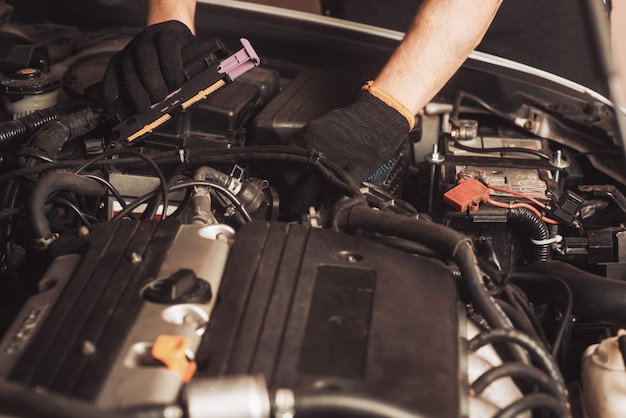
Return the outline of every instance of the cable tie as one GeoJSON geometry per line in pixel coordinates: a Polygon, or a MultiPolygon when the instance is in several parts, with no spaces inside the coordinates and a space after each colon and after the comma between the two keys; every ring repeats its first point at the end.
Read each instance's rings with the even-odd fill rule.
{"type": "Polygon", "coordinates": [[[413,130],[415,123],[415,115],[403,104],[387,91],[375,85],[373,80],[369,80],[362,86],[361,90],[368,92],[395,110],[406,119],[409,125],[409,130],[413,130]]]}
{"type": "Polygon", "coordinates": [[[561,235],[556,235],[555,237],[547,239],[542,240],[538,240],[532,239],[530,240],[532,244],[537,245],[544,245],[549,244],[558,243],[562,242],[563,238],[561,235]]]}
{"type": "Polygon", "coordinates": [[[319,163],[320,159],[323,155],[321,152],[313,150],[311,150],[309,154],[309,163],[311,164],[315,164],[319,163]]]}

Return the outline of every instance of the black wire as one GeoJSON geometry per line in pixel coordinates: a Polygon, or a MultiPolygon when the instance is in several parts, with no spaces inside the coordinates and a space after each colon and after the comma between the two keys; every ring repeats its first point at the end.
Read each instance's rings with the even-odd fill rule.
{"type": "MultiPolygon", "coordinates": [[[[223,150],[210,150],[191,148],[182,155],[177,151],[162,152],[152,157],[152,160],[164,165],[186,163],[190,165],[204,165],[214,163],[229,163],[245,161],[286,162],[306,164],[313,167],[333,185],[350,197],[362,196],[359,186],[341,166],[329,159],[323,156],[304,149],[290,146],[246,146],[246,147],[223,150]]],[[[144,160],[143,158],[125,158],[114,160],[68,160],[37,164],[29,167],[25,167],[0,175],[0,184],[25,175],[32,174],[54,169],[83,169],[86,164],[100,168],[115,165],[129,168],[134,166],[141,167],[144,160]]],[[[102,158],[106,155],[113,155],[122,153],[121,151],[111,152],[98,156],[102,158]]],[[[130,149],[125,149],[125,153],[130,153],[130,149]]]]}
{"type": "MultiPolygon", "coordinates": [[[[250,216],[238,198],[227,189],[220,185],[209,181],[194,180],[194,181],[181,182],[171,186],[169,192],[181,190],[192,187],[197,186],[211,187],[211,188],[216,189],[225,194],[235,207],[237,211],[239,211],[247,222],[252,220],[250,216]]],[[[130,203],[128,205],[125,209],[117,213],[111,220],[118,220],[123,218],[129,212],[135,209],[135,208],[154,196],[158,192],[152,191],[136,199],[130,203]]]]}
{"type": "Polygon", "coordinates": [[[504,342],[517,344],[524,348],[530,353],[533,358],[556,383],[562,392],[566,393],[565,383],[557,365],[549,353],[538,342],[522,332],[514,329],[495,328],[484,332],[469,341],[468,346],[469,350],[475,351],[484,346],[490,344],[497,342],[504,342]]]}
{"type": "MultiPolygon", "coordinates": [[[[178,205],[174,212],[167,217],[169,218],[173,218],[175,219],[182,214],[189,202],[192,194],[191,188],[187,188],[184,197],[178,205]]],[[[168,190],[174,185],[179,183],[183,181],[188,181],[192,180],[188,177],[183,175],[177,175],[169,180],[168,185],[168,190]]]]}
{"type": "MultiPolygon", "coordinates": [[[[223,208],[228,208],[231,203],[228,199],[219,193],[212,189],[209,189],[209,195],[212,202],[217,202],[223,208]]],[[[230,222],[235,222],[239,225],[243,225],[246,221],[239,213],[235,212],[231,216],[223,215],[227,217],[230,222]]]]}
{"type": "Polygon", "coordinates": [[[161,186],[161,191],[163,198],[163,206],[162,219],[165,219],[168,206],[168,184],[162,171],[152,158],[138,151],[131,149],[120,149],[106,152],[86,162],[75,171],[75,174],[80,174],[80,172],[92,166],[96,162],[116,155],[125,154],[133,155],[144,161],[152,168],[159,178],[161,186]]]}
{"type": "Polygon", "coordinates": [[[529,319],[533,325],[540,339],[546,347],[550,347],[550,345],[542,327],[536,319],[535,315],[529,304],[529,302],[526,298],[526,296],[523,291],[513,284],[509,284],[508,286],[511,290],[513,296],[523,311],[529,319]]]}
{"type": "Polygon", "coordinates": [[[478,265],[489,278],[496,286],[503,286],[503,279],[499,272],[492,264],[485,260],[477,256],[478,265]]]}
{"type": "MultiPolygon", "coordinates": [[[[458,91],[454,104],[452,119],[454,121],[458,120],[461,102],[465,98],[470,100],[478,104],[491,113],[511,123],[515,124],[515,116],[505,112],[503,112],[493,107],[479,97],[464,91],[458,91]]],[[[523,153],[533,155],[546,160],[551,160],[551,157],[539,151],[518,147],[503,147],[481,148],[470,147],[462,144],[455,139],[454,146],[460,149],[471,152],[480,153],[488,153],[492,152],[507,153],[523,153]]]]}
{"type": "Polygon", "coordinates": [[[493,418],[514,418],[525,411],[536,410],[549,411],[560,418],[566,418],[570,417],[570,413],[567,407],[563,403],[548,395],[539,393],[528,395],[520,399],[498,412],[493,418]]]}
{"type": "Polygon", "coordinates": [[[471,388],[477,397],[488,387],[497,380],[504,378],[520,378],[532,383],[536,383],[541,388],[563,402],[567,402],[568,400],[564,393],[562,393],[550,378],[542,371],[534,367],[518,362],[509,362],[490,369],[479,377],[471,384],[471,388]]]}
{"type": "Polygon", "coordinates": [[[467,146],[462,144],[458,141],[454,141],[453,145],[457,148],[465,151],[477,153],[490,153],[494,152],[503,153],[520,153],[533,155],[545,160],[551,160],[551,157],[539,151],[535,150],[518,147],[500,147],[480,148],[467,146]]]}
{"type": "Polygon", "coordinates": [[[334,417],[338,416],[345,417],[374,418],[426,418],[426,415],[405,408],[397,405],[375,399],[369,395],[369,397],[329,391],[319,391],[310,393],[295,393],[295,417],[334,417]]]}
{"type": "MultiPolygon", "coordinates": [[[[97,181],[105,186],[109,190],[116,200],[120,205],[123,210],[127,205],[125,200],[117,189],[111,182],[104,178],[93,174],[87,174],[83,176],[93,179],[97,181]]],[[[137,219],[132,212],[128,216],[133,220],[137,220],[137,219]]]]}
{"type": "Polygon", "coordinates": [[[0,212],[0,222],[4,222],[9,220],[14,216],[23,213],[23,209],[14,207],[12,208],[6,208],[1,211],[0,212]]]}
{"type": "Polygon", "coordinates": [[[562,310],[562,319],[553,338],[551,354],[555,359],[559,352],[566,329],[572,316],[573,304],[574,303],[572,291],[569,285],[565,281],[558,277],[549,275],[532,273],[516,272],[511,275],[512,280],[517,281],[533,281],[540,282],[551,281],[560,285],[565,290],[565,306],[562,310]]]}
{"type": "MultiPolygon", "coordinates": [[[[80,218],[84,225],[90,226],[92,221],[88,220],[87,217],[76,204],[66,199],[58,197],[53,197],[55,198],[50,199],[51,202],[63,205],[68,207],[74,211],[80,218]]],[[[97,219],[91,219],[97,221],[97,219]]]]}
{"type": "Polygon", "coordinates": [[[159,194],[154,193],[151,198],[147,199],[146,203],[146,207],[143,212],[140,216],[140,220],[154,219],[157,214],[159,203],[160,203],[159,194]]]}
{"type": "MultiPolygon", "coordinates": [[[[4,262],[9,279],[19,293],[21,297],[29,297],[29,293],[22,283],[18,275],[12,256],[11,244],[10,239],[12,229],[11,224],[5,221],[2,226],[2,240],[4,243],[4,254],[5,252],[4,262]]],[[[19,191],[19,186],[15,181],[11,181],[7,186],[3,202],[5,208],[13,208],[16,204],[19,191]]]]}
{"type": "Polygon", "coordinates": [[[114,221],[122,219],[125,217],[130,215],[134,209],[135,209],[139,206],[155,196],[157,192],[153,191],[136,198],[127,204],[125,208],[121,210],[111,218],[111,221],[114,221]]]}
{"type": "Polygon", "coordinates": [[[378,242],[390,247],[398,249],[411,254],[444,260],[447,260],[443,255],[429,247],[425,244],[395,237],[387,236],[373,236],[368,238],[374,242],[378,242]]]}
{"type": "Polygon", "coordinates": [[[201,149],[195,150],[191,150],[188,157],[190,165],[196,165],[209,163],[228,162],[234,162],[233,157],[237,160],[286,162],[301,163],[315,168],[321,174],[332,184],[345,192],[348,196],[353,197],[361,196],[359,186],[355,181],[340,165],[320,154],[306,149],[290,146],[275,145],[273,146],[250,146],[218,151],[205,152],[201,149]]]}
{"type": "Polygon", "coordinates": [[[549,347],[550,345],[542,327],[536,319],[534,313],[531,309],[528,302],[524,297],[525,296],[521,290],[510,283],[503,289],[503,295],[506,296],[510,304],[516,308],[529,322],[529,323],[532,328],[531,334],[544,344],[545,347],[549,347]]]}
{"type": "Polygon", "coordinates": [[[516,328],[521,330],[534,338],[539,339],[539,336],[534,328],[532,324],[525,314],[521,313],[519,309],[515,305],[505,301],[501,299],[496,299],[496,301],[500,306],[509,318],[513,323],[516,328]]]}
{"type": "Polygon", "coordinates": [[[52,162],[56,161],[44,152],[38,149],[34,148],[25,148],[17,151],[16,154],[17,157],[28,157],[38,159],[45,162],[52,162]]]}
{"type": "Polygon", "coordinates": [[[493,114],[509,122],[514,123],[515,117],[507,113],[501,111],[493,107],[486,102],[482,99],[468,92],[464,91],[459,91],[456,96],[453,109],[452,120],[454,121],[458,120],[460,109],[461,102],[465,98],[470,100],[476,103],[493,114]]]}
{"type": "MultiPolygon", "coordinates": [[[[3,184],[11,180],[19,177],[51,170],[70,169],[78,169],[88,164],[95,168],[105,168],[111,166],[115,166],[129,168],[136,168],[145,167],[145,160],[143,154],[141,158],[131,158],[100,160],[95,159],[83,160],[59,160],[48,163],[42,163],[13,170],[0,176],[0,184],[3,184]]],[[[181,159],[178,152],[169,151],[160,153],[150,158],[154,161],[164,165],[175,164],[181,163],[181,159]]],[[[126,153],[130,153],[131,149],[126,149],[126,153]]]]}

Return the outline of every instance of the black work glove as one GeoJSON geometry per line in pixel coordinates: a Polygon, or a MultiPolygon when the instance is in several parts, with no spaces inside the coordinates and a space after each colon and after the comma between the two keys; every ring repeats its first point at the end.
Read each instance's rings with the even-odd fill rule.
{"type": "Polygon", "coordinates": [[[363,91],[355,102],[344,108],[334,110],[319,118],[310,122],[297,134],[290,141],[291,145],[302,147],[319,153],[342,166],[358,184],[363,181],[374,181],[388,169],[400,145],[410,129],[407,119],[396,110],[368,92],[363,91]]]}
{"type": "Polygon", "coordinates": [[[163,101],[168,93],[180,87],[184,80],[184,70],[181,52],[182,48],[196,39],[188,27],[181,22],[173,20],[149,26],[132,39],[126,47],[112,58],[108,66],[103,79],[102,93],[105,110],[110,114],[119,113],[120,107],[128,102],[132,103],[136,111],[146,110],[153,104],[163,101]]]}
{"type": "MultiPolygon", "coordinates": [[[[363,91],[355,102],[344,108],[334,110],[315,120],[308,123],[300,132],[290,139],[289,144],[308,149],[324,156],[343,167],[358,185],[363,181],[375,181],[388,170],[410,128],[407,119],[396,110],[368,92],[363,91]]],[[[308,208],[326,200],[332,201],[332,196],[323,196],[326,189],[313,169],[307,170],[285,170],[280,181],[285,189],[284,210],[290,217],[296,219],[299,215],[307,212],[308,208]]]]}

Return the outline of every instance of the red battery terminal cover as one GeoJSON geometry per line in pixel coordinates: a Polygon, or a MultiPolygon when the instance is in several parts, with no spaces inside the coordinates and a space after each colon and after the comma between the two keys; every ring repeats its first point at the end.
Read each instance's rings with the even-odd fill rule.
{"type": "Polygon", "coordinates": [[[490,189],[479,181],[473,178],[461,179],[456,186],[443,195],[445,202],[459,211],[464,212],[468,210],[477,210],[480,203],[488,200],[490,195],[490,189]]]}

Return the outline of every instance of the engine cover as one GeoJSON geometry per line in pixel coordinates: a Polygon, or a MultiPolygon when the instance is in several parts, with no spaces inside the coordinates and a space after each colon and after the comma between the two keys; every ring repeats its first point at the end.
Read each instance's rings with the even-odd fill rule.
{"type": "Polygon", "coordinates": [[[88,235],[68,240],[72,247],[56,258],[41,281],[42,291],[30,299],[1,342],[0,376],[9,380],[43,388],[62,395],[82,399],[102,408],[115,409],[176,403],[184,379],[153,357],[153,347],[159,335],[182,337],[190,343],[185,355],[196,358],[198,369],[196,376],[263,375],[271,389],[287,387],[297,391],[330,390],[376,398],[433,417],[457,417],[464,409],[466,388],[461,359],[458,294],[450,272],[430,259],[414,257],[369,240],[337,232],[278,222],[252,222],[241,227],[234,237],[233,249],[229,249],[230,233],[224,225],[197,226],[165,221],[137,222],[125,221],[95,225],[88,235]],[[207,285],[194,286],[194,279],[207,285]]]}
{"type": "Polygon", "coordinates": [[[203,374],[214,377],[239,374],[262,374],[272,389],[285,387],[300,390],[330,390],[376,398],[434,417],[458,417],[463,408],[461,379],[458,295],[450,273],[444,268],[428,259],[409,256],[368,240],[340,233],[290,224],[255,222],[244,226],[239,230],[222,283],[219,302],[212,316],[201,353],[206,369],[203,374]]]}
{"type": "MultiPolygon", "coordinates": [[[[176,402],[182,383],[181,377],[153,357],[151,350],[157,338],[164,335],[188,343],[187,351],[190,355],[196,352],[216,299],[210,294],[217,291],[228,256],[229,243],[215,237],[227,235],[230,228],[219,225],[206,227],[183,225],[176,221],[150,221],[142,222],[122,221],[95,225],[85,236],[68,240],[71,247],[65,249],[66,254],[56,257],[40,282],[41,292],[28,301],[0,343],[0,376],[13,381],[44,388],[56,393],[90,402],[99,407],[113,409],[176,402]]],[[[62,241],[56,244],[63,247],[62,241]]]]}

